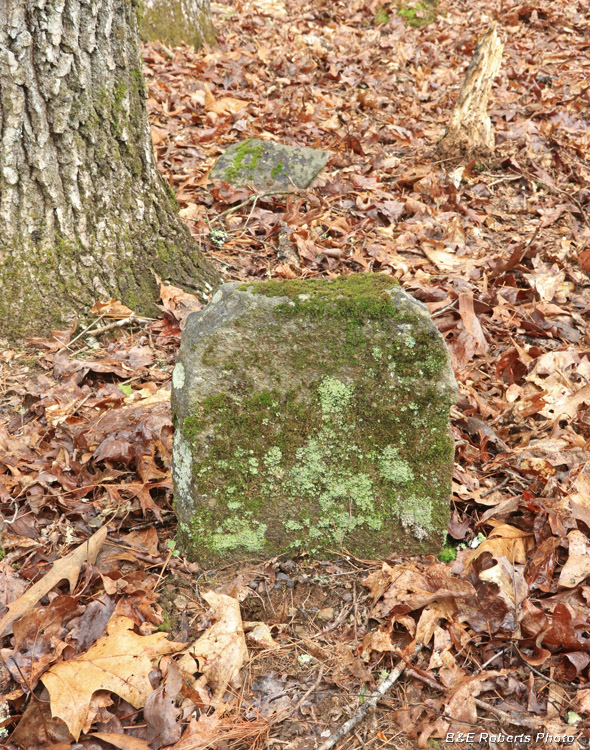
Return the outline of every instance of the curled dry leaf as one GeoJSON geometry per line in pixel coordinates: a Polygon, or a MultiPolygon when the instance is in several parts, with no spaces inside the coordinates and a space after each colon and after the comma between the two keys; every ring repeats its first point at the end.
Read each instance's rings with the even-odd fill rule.
{"type": "Polygon", "coordinates": [[[41,678],[49,692],[52,714],[65,722],[73,737],[77,740],[85,724],[92,696],[97,690],[106,690],[116,693],[137,708],[143,707],[149,694],[154,691],[148,678],[153,662],[157,663],[162,655],[180,651],[185,644],[168,641],[165,633],[158,633],[148,636],[141,636],[133,632],[134,622],[125,616],[113,615],[107,627],[107,635],[101,638],[85,653],[73,659],[56,664],[41,678]]]}
{"type": "Polygon", "coordinates": [[[82,565],[86,562],[94,563],[102,545],[106,538],[108,528],[104,526],[91,537],[69,554],[55,562],[51,570],[20,597],[8,605],[8,611],[0,620],[0,636],[5,634],[14,621],[18,619],[38,603],[43,596],[62,580],[67,579],[70,585],[70,593],[75,589],[82,565]]]}
{"type": "Polygon", "coordinates": [[[128,734],[123,734],[111,732],[97,732],[89,735],[103,741],[121,750],[152,750],[145,740],[134,737],[128,734]]]}
{"type": "Polygon", "coordinates": [[[568,558],[561,571],[558,583],[561,587],[570,588],[575,587],[590,575],[590,543],[585,535],[578,530],[573,530],[568,533],[569,551],[568,558]]]}
{"type": "Polygon", "coordinates": [[[465,561],[465,571],[468,571],[473,562],[484,552],[490,552],[494,558],[506,557],[512,563],[526,563],[529,550],[534,546],[534,537],[532,532],[527,532],[507,524],[496,524],[486,540],[481,543],[469,556],[465,561]]]}
{"type": "Polygon", "coordinates": [[[213,610],[215,621],[187,650],[188,654],[199,661],[199,669],[214,693],[214,701],[221,701],[228,686],[236,682],[241,668],[248,656],[238,599],[211,591],[202,595],[213,610]]]}
{"type": "Polygon", "coordinates": [[[248,623],[244,623],[244,628],[247,634],[247,639],[250,644],[259,648],[274,650],[280,649],[279,645],[273,638],[270,630],[267,624],[262,622],[252,622],[248,623]]]}

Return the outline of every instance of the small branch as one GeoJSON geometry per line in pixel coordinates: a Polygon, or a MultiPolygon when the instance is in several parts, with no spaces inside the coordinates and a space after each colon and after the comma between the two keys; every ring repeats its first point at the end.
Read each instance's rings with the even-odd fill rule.
{"type": "MultiPolygon", "coordinates": [[[[330,750],[358,724],[362,721],[369,711],[375,707],[380,698],[384,696],[403,673],[406,667],[406,662],[402,659],[397,665],[381,683],[376,690],[359,708],[352,717],[348,720],[327,740],[319,746],[318,750],[330,750]]],[[[416,645],[416,654],[421,650],[422,644],[416,645]]]]}
{"type": "Polygon", "coordinates": [[[271,191],[259,194],[252,195],[244,201],[227,209],[214,217],[214,220],[218,220],[222,217],[245,206],[254,201],[255,202],[266,197],[278,195],[293,195],[297,192],[290,190],[283,191],[271,191]]]}
{"type": "Polygon", "coordinates": [[[306,699],[317,689],[322,680],[325,666],[324,664],[320,664],[317,677],[314,683],[305,693],[298,702],[292,711],[292,714],[296,715],[298,711],[301,707],[306,699]]]}
{"type": "Polygon", "coordinates": [[[100,327],[88,333],[88,335],[95,336],[116,328],[122,327],[128,324],[147,322],[154,319],[152,318],[138,317],[133,313],[125,318],[100,327]]]}

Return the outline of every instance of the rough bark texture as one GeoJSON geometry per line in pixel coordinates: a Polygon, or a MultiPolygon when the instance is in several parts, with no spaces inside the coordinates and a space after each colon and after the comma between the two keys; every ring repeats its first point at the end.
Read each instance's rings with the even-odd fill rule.
{"type": "Polygon", "coordinates": [[[206,298],[220,277],[196,247],[187,228],[180,221],[174,196],[157,171],[151,145],[137,30],[137,10],[132,0],[0,0],[0,247],[0,334],[14,336],[46,331],[48,326],[67,322],[76,313],[83,313],[98,298],[118,297],[137,312],[153,312],[157,291],[153,272],[206,298]]]}
{"type": "Polygon", "coordinates": [[[141,18],[140,29],[142,37],[147,40],[158,40],[170,45],[176,46],[183,42],[192,46],[196,49],[200,49],[204,43],[213,44],[216,39],[216,35],[212,20],[209,0],[143,0],[140,14],[141,18]]]}
{"type": "Polygon", "coordinates": [[[493,81],[500,68],[503,46],[496,32],[495,22],[490,27],[476,48],[457,102],[453,111],[448,131],[437,146],[442,157],[469,156],[484,156],[493,152],[495,145],[494,129],[487,113],[487,107],[493,81]]]}

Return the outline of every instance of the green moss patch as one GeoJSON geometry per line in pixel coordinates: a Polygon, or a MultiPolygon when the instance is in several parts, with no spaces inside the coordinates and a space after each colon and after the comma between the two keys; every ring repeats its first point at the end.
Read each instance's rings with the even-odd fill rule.
{"type": "Polygon", "coordinates": [[[411,5],[403,6],[398,9],[398,15],[404,18],[407,26],[418,28],[431,24],[436,20],[438,9],[438,0],[424,0],[421,2],[416,2],[411,5]]]}

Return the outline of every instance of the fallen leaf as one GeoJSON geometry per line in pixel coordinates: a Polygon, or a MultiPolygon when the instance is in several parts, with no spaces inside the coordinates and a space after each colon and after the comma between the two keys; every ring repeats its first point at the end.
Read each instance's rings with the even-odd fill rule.
{"type": "Polygon", "coordinates": [[[52,714],[65,722],[74,738],[78,739],[85,723],[93,693],[99,690],[107,690],[115,693],[137,708],[143,707],[149,694],[153,692],[148,676],[152,668],[152,662],[157,662],[162,655],[179,651],[186,645],[170,641],[163,632],[144,637],[133,632],[134,622],[125,616],[113,615],[107,627],[107,635],[99,639],[86,653],[55,665],[40,678],[49,691],[52,714]]]}
{"type": "Polygon", "coordinates": [[[21,617],[39,602],[41,598],[63,579],[68,579],[71,593],[75,589],[82,565],[86,562],[93,563],[107,535],[107,527],[103,526],[91,537],[69,554],[54,563],[52,569],[20,597],[8,605],[8,611],[0,620],[0,635],[4,635],[13,622],[21,617]]]}
{"type": "Polygon", "coordinates": [[[199,662],[199,668],[208,684],[214,692],[214,700],[221,700],[228,686],[236,680],[240,670],[248,655],[243,629],[241,615],[238,600],[229,596],[211,591],[201,594],[211,607],[215,621],[186,651],[199,662]]]}
{"type": "Polygon", "coordinates": [[[565,588],[573,588],[588,577],[590,574],[590,543],[585,535],[576,529],[569,532],[567,536],[569,544],[569,551],[568,558],[560,573],[558,584],[565,588]]]}
{"type": "Polygon", "coordinates": [[[109,732],[95,732],[90,735],[122,750],[151,750],[150,745],[144,740],[128,734],[124,734],[109,732]]]}

